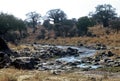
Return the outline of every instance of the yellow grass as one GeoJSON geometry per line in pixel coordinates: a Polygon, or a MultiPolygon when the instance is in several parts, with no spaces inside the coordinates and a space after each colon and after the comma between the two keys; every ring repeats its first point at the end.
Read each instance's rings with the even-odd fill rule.
{"type": "Polygon", "coordinates": [[[55,75],[51,73],[53,72],[49,71],[41,71],[31,70],[33,71],[27,70],[20,70],[8,68],[6,69],[0,69],[0,81],[120,81],[120,77],[118,76],[117,76],[106,74],[105,75],[99,74],[93,73],[95,74],[85,73],[78,70],[77,72],[65,72],[59,75],[55,75]]]}

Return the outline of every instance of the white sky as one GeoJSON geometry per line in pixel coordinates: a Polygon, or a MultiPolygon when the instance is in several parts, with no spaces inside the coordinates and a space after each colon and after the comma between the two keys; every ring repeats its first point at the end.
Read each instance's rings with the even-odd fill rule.
{"type": "Polygon", "coordinates": [[[116,12],[117,12],[119,16],[120,14],[120,0],[0,0],[0,12],[9,13],[7,14],[12,14],[17,17],[20,18],[22,18],[24,20],[26,18],[25,14],[32,11],[36,11],[36,12],[41,14],[43,17],[46,13],[46,12],[52,9],[60,8],[62,10],[67,14],[68,18],[78,18],[82,16],[86,16],[90,13],[88,12],[94,11],[96,6],[99,4],[111,4],[115,9],[116,7],[116,12]]]}

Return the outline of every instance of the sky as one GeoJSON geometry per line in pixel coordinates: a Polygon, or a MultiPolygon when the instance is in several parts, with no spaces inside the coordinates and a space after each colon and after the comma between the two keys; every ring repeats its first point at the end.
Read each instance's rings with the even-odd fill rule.
{"type": "Polygon", "coordinates": [[[78,19],[79,17],[86,16],[90,13],[89,12],[95,11],[95,7],[98,5],[103,4],[111,4],[115,9],[116,7],[116,11],[119,17],[120,15],[120,0],[0,0],[0,12],[9,13],[7,14],[12,14],[17,17],[23,19],[23,20],[27,18],[26,15],[29,12],[31,12],[35,11],[43,16],[45,16],[46,12],[52,9],[58,9],[58,8],[62,10],[66,13],[68,18],[70,19],[72,18],[76,18],[78,19]]]}

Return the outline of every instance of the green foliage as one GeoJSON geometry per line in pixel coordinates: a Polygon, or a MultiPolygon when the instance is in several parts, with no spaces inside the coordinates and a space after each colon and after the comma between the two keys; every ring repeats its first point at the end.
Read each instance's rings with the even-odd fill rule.
{"type": "Polygon", "coordinates": [[[116,30],[117,34],[119,32],[120,28],[120,19],[118,18],[119,19],[111,20],[110,22],[110,26],[111,28],[116,30]]]}
{"type": "Polygon", "coordinates": [[[35,12],[30,12],[26,14],[27,18],[26,20],[31,24],[32,24],[33,29],[34,28],[33,32],[34,34],[36,30],[36,26],[39,22],[40,24],[41,15],[34,11],[35,12]]]}
{"type": "Polygon", "coordinates": [[[89,27],[94,25],[95,24],[93,20],[92,20],[86,16],[84,17],[79,18],[77,23],[78,33],[79,35],[83,35],[87,34],[88,28],[89,27]]]}
{"type": "Polygon", "coordinates": [[[66,19],[66,14],[64,13],[65,12],[59,9],[51,9],[53,10],[49,10],[47,13],[49,19],[52,19],[55,24],[58,23],[59,23],[66,19]]]}
{"type": "Polygon", "coordinates": [[[20,37],[22,32],[23,31],[27,31],[24,21],[22,21],[22,20],[17,18],[12,15],[11,15],[4,13],[0,13],[0,36],[1,36],[7,40],[9,41],[10,40],[11,41],[12,39],[12,41],[16,39],[18,36],[18,34],[14,32],[17,31],[20,33],[20,37]]]}
{"type": "Polygon", "coordinates": [[[66,37],[71,37],[76,35],[76,33],[77,29],[75,25],[76,23],[77,22],[71,19],[67,20],[69,19],[65,20],[61,23],[61,27],[63,29],[60,31],[64,34],[61,36],[66,37]]]}
{"type": "Polygon", "coordinates": [[[53,29],[53,25],[51,23],[50,25],[50,20],[48,19],[46,20],[44,20],[43,25],[47,30],[49,30],[53,29]]]}
{"type": "Polygon", "coordinates": [[[12,29],[17,29],[15,28],[16,24],[16,20],[18,20],[12,15],[10,15],[2,13],[0,15],[0,34],[4,34],[8,31],[12,29]],[[14,24],[14,22],[15,22],[15,23],[14,24]]]}
{"type": "MultiPolygon", "coordinates": [[[[51,9],[53,10],[49,10],[47,13],[48,19],[54,22],[53,30],[55,31],[56,36],[63,36],[63,33],[65,32],[60,32],[64,30],[63,24],[62,24],[67,18],[65,13],[63,13],[65,12],[59,9],[51,9]]],[[[50,27],[50,25],[47,21],[46,23],[48,23],[47,26],[49,25],[50,27]]],[[[45,23],[43,24],[45,25],[45,23]]]]}
{"type": "Polygon", "coordinates": [[[95,10],[94,14],[91,14],[92,16],[98,23],[103,24],[103,27],[108,27],[109,25],[109,21],[114,18],[116,17],[115,8],[111,7],[113,6],[109,4],[106,4],[102,5],[98,5],[96,8],[96,12],[95,10]]]}

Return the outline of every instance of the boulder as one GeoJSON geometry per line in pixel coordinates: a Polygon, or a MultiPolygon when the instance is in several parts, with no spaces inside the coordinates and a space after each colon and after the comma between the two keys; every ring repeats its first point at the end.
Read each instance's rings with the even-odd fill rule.
{"type": "Polygon", "coordinates": [[[68,50],[66,51],[68,55],[75,55],[75,56],[79,55],[78,52],[78,50],[76,49],[74,49],[70,47],[66,49],[68,50]]]}
{"type": "Polygon", "coordinates": [[[16,68],[21,69],[35,69],[35,65],[37,65],[40,60],[32,57],[19,57],[15,59],[14,59],[12,63],[10,64],[16,68]]]}
{"type": "Polygon", "coordinates": [[[95,46],[96,50],[106,50],[107,49],[106,45],[100,43],[96,44],[96,48],[95,46]]]}
{"type": "Polygon", "coordinates": [[[112,57],[114,54],[110,51],[109,50],[107,56],[110,57],[112,57]]]}
{"type": "Polygon", "coordinates": [[[0,68],[7,67],[10,65],[11,61],[10,57],[5,53],[4,52],[0,52],[0,68]]]}

